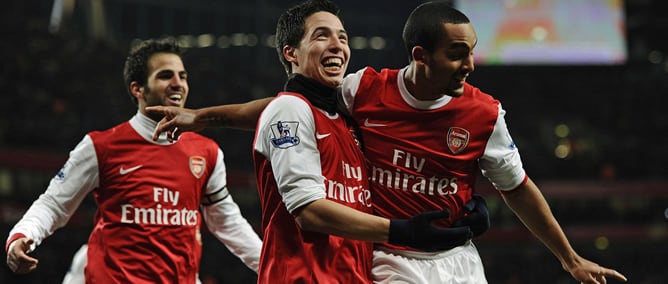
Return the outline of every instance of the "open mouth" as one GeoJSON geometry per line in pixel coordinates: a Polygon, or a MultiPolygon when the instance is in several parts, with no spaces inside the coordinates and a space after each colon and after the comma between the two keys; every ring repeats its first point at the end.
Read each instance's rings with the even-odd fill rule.
{"type": "Polygon", "coordinates": [[[181,94],[172,94],[168,96],[169,102],[177,105],[180,105],[183,99],[183,95],[181,94]]]}
{"type": "Polygon", "coordinates": [[[323,65],[326,71],[332,72],[336,72],[341,70],[343,66],[343,61],[341,58],[335,57],[331,57],[322,61],[322,65],[323,65]]]}

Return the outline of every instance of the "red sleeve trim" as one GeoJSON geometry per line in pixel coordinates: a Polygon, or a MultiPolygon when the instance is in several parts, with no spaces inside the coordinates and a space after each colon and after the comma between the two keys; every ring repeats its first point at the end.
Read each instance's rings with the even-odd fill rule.
{"type": "Polygon", "coordinates": [[[18,239],[22,238],[26,238],[26,236],[24,234],[20,233],[16,233],[10,237],[6,243],[5,249],[8,254],[8,249],[11,243],[18,239]]]}
{"type": "Polygon", "coordinates": [[[526,174],[522,182],[516,187],[510,190],[506,191],[498,191],[503,195],[508,195],[516,193],[520,187],[526,184],[529,178],[526,174]]]}

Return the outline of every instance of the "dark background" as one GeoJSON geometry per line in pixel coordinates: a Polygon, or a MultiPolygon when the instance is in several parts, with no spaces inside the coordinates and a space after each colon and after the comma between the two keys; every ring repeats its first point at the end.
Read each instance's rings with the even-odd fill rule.
{"type": "MultiPolygon", "coordinates": [[[[2,90],[0,111],[0,236],[4,237],[46,186],[73,148],[88,131],[105,129],[124,121],[137,112],[124,87],[121,65],[134,39],[172,35],[191,45],[184,57],[192,92],[187,106],[193,108],[241,102],[276,94],[286,77],[273,48],[264,44],[274,32],[277,15],[298,1],[158,0],[115,0],[63,1],[72,5],[57,29],[49,25],[53,2],[44,0],[7,1],[0,10],[0,86],[2,90]],[[214,45],[195,48],[198,35],[213,34],[214,45]]],[[[468,81],[499,99],[508,112],[506,119],[530,176],[538,183],[576,250],[583,256],[624,273],[631,283],[667,283],[668,254],[668,186],[665,162],[668,158],[668,118],[665,111],[668,82],[668,3],[660,0],[629,0],[624,2],[628,57],[626,63],[617,65],[564,65],[478,66],[468,81]],[[572,150],[564,157],[555,157],[555,147],[566,144],[572,150]],[[554,129],[561,124],[571,129],[567,137],[557,137],[554,129]]],[[[487,197],[493,216],[493,228],[477,242],[490,283],[575,283],[553,255],[523,227],[486,182],[481,180],[480,192],[487,197]]],[[[366,66],[400,68],[408,62],[401,44],[401,28],[409,12],[422,1],[345,1],[337,1],[350,37],[382,37],[387,41],[383,50],[353,49],[349,73],[366,66]]],[[[86,200],[67,226],[48,238],[33,254],[41,261],[38,270],[26,276],[14,276],[4,264],[0,270],[0,283],[33,283],[60,282],[76,249],[86,241],[95,207],[93,200],[86,200]]],[[[251,153],[252,132],[228,129],[210,129],[202,133],[219,142],[226,156],[232,194],[249,220],[258,230],[260,213],[253,179],[251,153]]],[[[255,275],[205,231],[201,276],[205,283],[255,283],[255,275]]]]}

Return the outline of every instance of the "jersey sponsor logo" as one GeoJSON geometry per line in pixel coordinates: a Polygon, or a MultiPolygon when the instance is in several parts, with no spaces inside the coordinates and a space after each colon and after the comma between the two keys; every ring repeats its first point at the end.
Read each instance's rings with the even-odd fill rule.
{"type": "Polygon", "coordinates": [[[447,134],[447,145],[450,150],[454,155],[464,150],[468,144],[470,135],[469,131],[465,129],[458,127],[450,127],[447,134]]]}
{"type": "Polygon", "coordinates": [[[125,175],[136,170],[137,170],[143,166],[144,165],[139,165],[132,167],[128,168],[124,168],[122,165],[119,170],[120,175],[125,175]]]}
{"type": "Polygon", "coordinates": [[[192,174],[198,179],[202,177],[206,169],[206,159],[200,156],[191,156],[189,159],[189,167],[192,174]]]}
{"type": "Polygon", "coordinates": [[[121,223],[134,224],[159,225],[169,225],[196,226],[198,223],[198,210],[189,210],[185,208],[181,209],[177,209],[163,208],[162,204],[158,204],[154,207],[148,208],[135,207],[131,204],[123,204],[121,207],[121,223]]]}
{"type": "Polygon", "coordinates": [[[426,175],[408,172],[398,167],[391,169],[386,169],[382,167],[374,165],[372,166],[370,182],[385,188],[404,191],[405,192],[409,191],[415,193],[432,196],[436,196],[453,195],[457,193],[459,189],[458,179],[455,177],[450,178],[434,175],[426,175]]]}
{"type": "Polygon", "coordinates": [[[386,124],[374,123],[370,122],[368,118],[364,120],[364,126],[369,127],[380,127],[387,126],[386,124]]]}
{"type": "Polygon", "coordinates": [[[392,165],[385,167],[379,164],[372,166],[370,182],[385,188],[417,193],[432,196],[437,196],[452,195],[457,193],[459,189],[458,180],[455,176],[451,178],[424,173],[427,166],[427,159],[414,153],[398,149],[393,149],[392,165]]]}
{"type": "Polygon", "coordinates": [[[320,140],[325,138],[331,135],[331,133],[329,133],[321,134],[316,132],[316,139],[320,140]]]}
{"type": "Polygon", "coordinates": [[[360,166],[354,166],[342,160],[341,164],[343,172],[343,181],[329,179],[325,179],[325,183],[327,198],[331,200],[338,200],[346,203],[355,204],[359,203],[368,208],[372,207],[370,190],[365,187],[368,184],[364,181],[368,180],[365,170],[360,166]]]}
{"type": "Polygon", "coordinates": [[[300,139],[297,135],[297,130],[300,122],[292,121],[278,121],[278,122],[270,126],[272,138],[271,139],[271,144],[275,147],[282,149],[284,149],[300,144],[300,139]]]}
{"type": "Polygon", "coordinates": [[[120,206],[120,222],[128,224],[162,225],[173,226],[197,226],[199,222],[199,211],[195,209],[189,209],[184,207],[179,209],[180,192],[177,190],[172,190],[162,187],[153,187],[153,199],[156,205],[145,207],[136,207],[135,205],[127,203],[120,206]]]}

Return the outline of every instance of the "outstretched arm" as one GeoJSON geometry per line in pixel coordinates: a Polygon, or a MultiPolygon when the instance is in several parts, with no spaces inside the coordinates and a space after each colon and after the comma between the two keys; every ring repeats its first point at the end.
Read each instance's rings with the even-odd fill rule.
{"type": "Polygon", "coordinates": [[[251,101],[246,103],[215,106],[198,109],[191,109],[168,106],[153,106],[145,108],[147,112],[152,113],[161,114],[165,116],[158,124],[154,132],[153,139],[157,140],[160,133],[166,132],[170,140],[177,139],[180,134],[187,131],[200,131],[208,127],[223,127],[247,130],[254,130],[258,119],[261,112],[274,97],[268,97],[251,101]]]}
{"type": "Polygon", "coordinates": [[[531,179],[528,179],[526,183],[513,191],[502,195],[505,202],[521,220],[531,232],[543,242],[553,253],[559,260],[563,268],[569,272],[575,279],[584,283],[606,283],[605,277],[611,277],[626,282],[626,277],[615,270],[603,267],[578,255],[571,246],[562,229],[553,215],[546,200],[541,193],[539,189],[531,179]]]}

